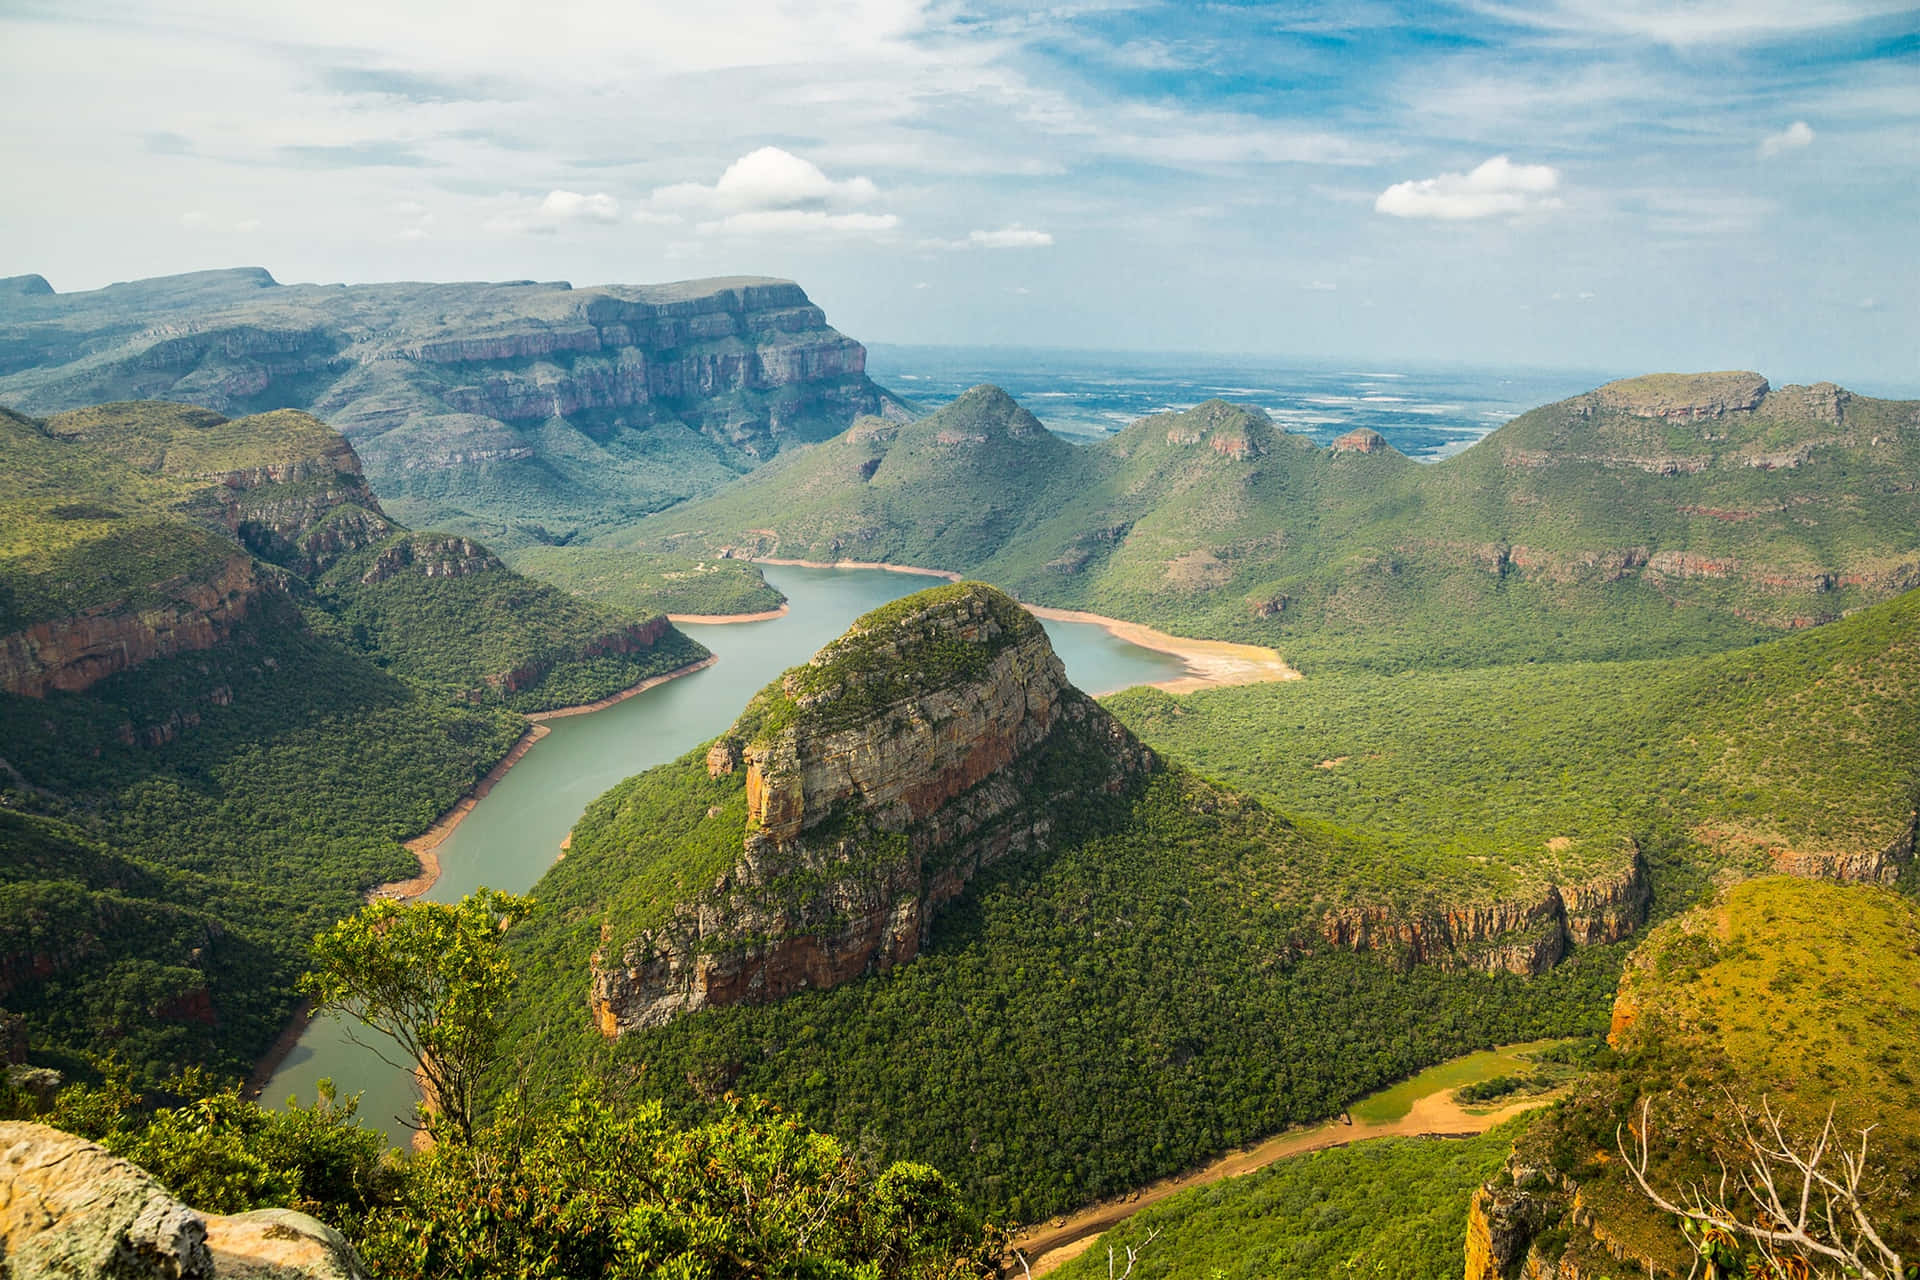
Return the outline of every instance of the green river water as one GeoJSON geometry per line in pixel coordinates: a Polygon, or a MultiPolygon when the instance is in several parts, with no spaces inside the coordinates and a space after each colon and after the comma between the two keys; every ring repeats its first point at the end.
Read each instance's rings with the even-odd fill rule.
{"type": "MultiPolygon", "coordinates": [[[[724,730],[756,691],[786,668],[804,661],[863,612],[934,583],[922,576],[875,570],[843,570],[766,566],[766,578],[789,598],[789,613],[773,621],[715,626],[686,625],[685,631],[719,656],[716,664],[594,713],[549,721],[549,733],[500,780],[438,849],[442,875],[426,898],[453,902],[480,886],[515,892],[529,890],[553,861],[563,839],[587,804],[627,776],[672,759],[724,730]]],[[[264,1087],[262,1101],[313,1100],[318,1080],[329,1078],[344,1092],[361,1094],[361,1117],[403,1142],[407,1132],[399,1118],[411,1114],[415,1096],[411,1077],[350,1037],[343,1023],[324,1017],[313,1022],[264,1087]]],[[[1181,660],[1119,640],[1096,625],[1047,621],[1044,625],[1075,686],[1099,694],[1184,674],[1181,660]]]]}

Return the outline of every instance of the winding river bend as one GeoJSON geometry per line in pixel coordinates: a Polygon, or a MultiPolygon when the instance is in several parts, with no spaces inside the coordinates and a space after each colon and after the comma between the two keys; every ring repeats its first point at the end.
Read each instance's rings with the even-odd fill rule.
{"type": "MultiPolygon", "coordinates": [[[[720,626],[684,624],[684,630],[719,656],[717,663],[596,712],[547,721],[548,734],[499,780],[437,849],[442,875],[424,898],[451,902],[482,886],[518,893],[531,887],[554,860],[562,841],[586,806],[621,779],[674,758],[727,728],[752,694],[788,667],[804,661],[867,610],[931,585],[926,577],[874,569],[818,569],[765,566],[765,576],[790,599],[789,613],[773,620],[720,626]]],[[[367,1124],[385,1128],[396,1142],[408,1137],[399,1117],[410,1115],[416,1097],[411,1076],[347,1036],[343,1023],[323,1017],[312,1023],[263,1088],[262,1101],[313,1100],[319,1079],[329,1078],[344,1092],[361,1094],[361,1115],[367,1124]]],[[[1093,694],[1177,678],[1188,672],[1185,663],[1171,655],[1133,645],[1088,622],[1046,620],[1044,624],[1072,682],[1093,694]]]]}

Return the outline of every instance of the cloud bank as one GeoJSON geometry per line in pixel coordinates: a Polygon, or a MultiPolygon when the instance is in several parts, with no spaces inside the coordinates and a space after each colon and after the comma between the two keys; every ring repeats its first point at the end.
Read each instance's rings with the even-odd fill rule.
{"type": "Polygon", "coordinates": [[[1552,193],[1559,187],[1559,171],[1547,165],[1513,164],[1507,156],[1499,154],[1466,173],[1444,173],[1432,178],[1404,181],[1389,187],[1374,200],[1375,211],[1397,217],[1462,220],[1545,212],[1561,208],[1563,202],[1552,193]]]}

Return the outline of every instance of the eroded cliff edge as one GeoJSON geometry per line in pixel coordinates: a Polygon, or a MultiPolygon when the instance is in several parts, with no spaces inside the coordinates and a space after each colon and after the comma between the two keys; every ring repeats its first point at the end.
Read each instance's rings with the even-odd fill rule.
{"type": "MultiPolygon", "coordinates": [[[[726,834],[709,836],[718,872],[696,891],[628,922],[611,916],[593,960],[588,998],[595,1024],[608,1036],[655,1026],[702,1007],[774,1000],[803,989],[827,987],[911,960],[926,943],[934,917],[979,871],[1012,854],[1049,846],[1055,805],[1099,793],[1121,795],[1157,766],[1152,754],[1091,699],[1069,684],[1040,624],[1010,598],[983,584],[963,583],[913,596],[861,618],[852,631],[760,693],[734,725],[697,761],[685,762],[727,799],[707,812],[726,834]]],[[[598,820],[618,826],[610,809],[598,820]]]]}

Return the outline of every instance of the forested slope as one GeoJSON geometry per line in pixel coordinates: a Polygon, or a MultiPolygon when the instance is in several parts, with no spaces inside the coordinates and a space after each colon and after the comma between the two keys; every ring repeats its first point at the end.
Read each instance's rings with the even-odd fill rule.
{"type": "Polygon", "coordinates": [[[503,755],[526,727],[513,712],[594,700],[704,654],[660,618],[625,618],[514,574],[477,543],[404,530],[376,502],[347,443],[313,417],[287,411],[234,420],[183,405],[143,402],[78,410],[45,422],[0,412],[9,465],[0,478],[0,789],[6,810],[43,815],[55,826],[10,817],[3,836],[10,912],[0,944],[0,1003],[25,1015],[40,1053],[117,1052],[145,1073],[196,1063],[242,1072],[286,1019],[308,939],[380,883],[415,874],[417,861],[399,842],[424,830],[503,755]]]}

